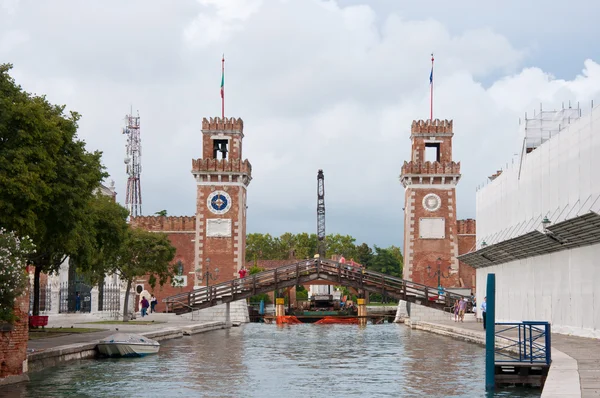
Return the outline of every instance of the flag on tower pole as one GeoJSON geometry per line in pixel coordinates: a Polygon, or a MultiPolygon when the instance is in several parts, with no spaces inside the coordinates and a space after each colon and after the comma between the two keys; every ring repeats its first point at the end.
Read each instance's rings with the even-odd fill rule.
{"type": "Polygon", "coordinates": [[[220,90],[222,101],[222,117],[224,120],[224,55],[223,53],[222,62],[222,78],[221,83],[220,90]]]}
{"type": "Polygon", "coordinates": [[[433,119],[433,81],[434,61],[434,57],[432,52],[431,57],[431,66],[430,79],[429,77],[430,83],[430,121],[434,120],[433,119]]]}

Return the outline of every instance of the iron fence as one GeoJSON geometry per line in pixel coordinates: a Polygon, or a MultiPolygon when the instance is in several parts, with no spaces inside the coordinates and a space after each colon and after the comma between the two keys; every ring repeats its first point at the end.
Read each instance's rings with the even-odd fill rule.
{"type": "Polygon", "coordinates": [[[119,284],[105,284],[99,286],[98,305],[98,310],[101,311],[117,312],[120,311],[120,294],[121,292],[119,284]]]}
{"type": "MultiPolygon", "coordinates": [[[[39,306],[39,311],[41,312],[46,311],[50,311],[52,306],[52,302],[51,298],[52,288],[50,282],[46,285],[40,285],[39,306]]],[[[34,291],[32,285],[30,293],[30,303],[29,309],[30,313],[33,313],[34,297],[34,291]]]]}
{"type": "Polygon", "coordinates": [[[60,305],[59,310],[60,313],[78,312],[91,312],[91,286],[81,282],[65,282],[60,285],[59,298],[60,305]]]}
{"type": "Polygon", "coordinates": [[[496,361],[507,362],[543,363],[550,366],[551,360],[551,326],[549,322],[529,321],[524,321],[521,323],[496,323],[496,330],[495,335],[498,346],[495,351],[496,361]]]}

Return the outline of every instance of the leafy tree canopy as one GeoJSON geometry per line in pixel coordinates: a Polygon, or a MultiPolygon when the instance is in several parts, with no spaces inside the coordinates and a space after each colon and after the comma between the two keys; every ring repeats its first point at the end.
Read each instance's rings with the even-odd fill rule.
{"type": "MultiPolygon", "coordinates": [[[[175,255],[176,249],[172,245],[166,234],[145,231],[140,229],[132,228],[127,230],[125,241],[117,255],[116,260],[109,272],[116,273],[123,281],[127,281],[127,285],[126,292],[130,291],[134,278],[146,275],[150,275],[149,282],[153,289],[157,280],[161,286],[170,278],[176,274],[176,265],[171,263],[175,255]]],[[[123,320],[129,320],[127,312],[129,295],[126,295],[123,313],[123,320]]]]}
{"type": "MultiPolygon", "coordinates": [[[[269,234],[252,233],[247,236],[246,245],[246,261],[263,260],[287,260],[312,258],[317,251],[317,235],[305,233],[294,234],[287,232],[278,237],[274,237],[269,234]]],[[[356,246],[356,239],[349,235],[331,234],[326,237],[326,254],[329,259],[333,255],[342,255],[348,260],[353,259],[367,268],[388,274],[401,277],[403,261],[402,253],[398,247],[392,246],[386,249],[375,246],[375,251],[365,243],[356,246]]]]}
{"type": "Polygon", "coordinates": [[[84,142],[77,138],[79,114],[72,112],[65,114],[65,106],[53,105],[44,97],[27,93],[8,75],[12,65],[3,63],[0,67],[0,166],[0,225],[22,236],[30,236],[38,251],[30,256],[29,262],[35,266],[34,291],[34,314],[39,314],[39,273],[56,271],[67,256],[75,254],[80,246],[85,243],[86,209],[90,199],[102,180],[107,176],[100,161],[101,152],[87,152],[84,142]]]}

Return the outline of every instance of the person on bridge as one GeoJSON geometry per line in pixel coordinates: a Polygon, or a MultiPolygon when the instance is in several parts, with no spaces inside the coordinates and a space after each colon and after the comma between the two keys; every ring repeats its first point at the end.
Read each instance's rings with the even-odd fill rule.
{"type": "Polygon", "coordinates": [[[240,288],[243,289],[244,284],[243,280],[247,275],[248,272],[244,265],[238,272],[240,280],[241,278],[240,284],[240,288]]]}

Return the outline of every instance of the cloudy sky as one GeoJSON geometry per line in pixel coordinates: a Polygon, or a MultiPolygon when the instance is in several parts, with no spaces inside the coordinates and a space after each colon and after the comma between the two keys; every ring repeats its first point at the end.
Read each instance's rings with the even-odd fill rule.
{"type": "Polygon", "coordinates": [[[226,116],[242,117],[245,124],[244,156],[253,164],[253,180],[249,188],[248,232],[316,232],[316,173],[321,168],[325,173],[327,232],[349,234],[369,244],[402,246],[403,190],[398,178],[403,161],[410,156],[410,121],[429,117],[430,52],[436,53],[434,118],[454,119],[454,160],[461,161],[463,176],[458,189],[458,217],[475,217],[475,188],[510,160],[519,147],[519,118],[542,105],[547,109],[580,101],[585,113],[593,99],[600,100],[600,27],[597,23],[600,7],[598,0],[555,1],[551,0],[455,1],[337,0],[131,0],[73,1],[0,0],[0,62],[14,63],[13,76],[28,91],[47,95],[49,99],[81,113],[80,134],[90,149],[103,150],[105,166],[115,182],[120,202],[124,202],[127,175],[124,168],[125,138],[121,133],[124,117],[132,105],[141,115],[143,155],[142,188],[144,215],[166,209],[169,215],[194,215],[195,185],[190,173],[191,159],[201,157],[201,118],[220,115],[221,53],[226,53],[226,116]]]}

